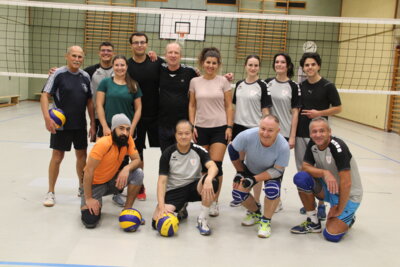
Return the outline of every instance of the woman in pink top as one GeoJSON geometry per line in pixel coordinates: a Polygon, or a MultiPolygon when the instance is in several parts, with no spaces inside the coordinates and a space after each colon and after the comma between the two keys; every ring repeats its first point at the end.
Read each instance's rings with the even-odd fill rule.
{"type": "Polygon", "coordinates": [[[219,216],[218,199],[222,183],[223,174],[222,169],[222,163],[227,145],[231,140],[232,136],[233,116],[231,87],[229,82],[225,77],[218,75],[221,65],[221,56],[219,50],[214,47],[210,48],[204,48],[200,54],[198,60],[200,67],[203,71],[203,75],[192,79],[190,83],[189,120],[195,126],[194,131],[194,142],[209,151],[210,157],[216,164],[219,170],[218,176],[219,182],[219,188],[214,201],[210,208],[209,216],[219,216]]]}

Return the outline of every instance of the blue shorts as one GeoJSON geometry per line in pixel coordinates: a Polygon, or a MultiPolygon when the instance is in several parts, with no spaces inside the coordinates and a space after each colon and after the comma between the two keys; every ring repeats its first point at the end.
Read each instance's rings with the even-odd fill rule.
{"type": "MultiPolygon", "coordinates": [[[[348,225],[350,225],[355,215],[355,213],[358,208],[360,204],[361,203],[354,202],[350,200],[349,199],[343,211],[337,218],[341,220],[348,225]]],[[[324,197],[324,201],[329,202],[331,206],[331,207],[339,204],[339,196],[336,194],[332,194],[328,191],[327,186],[325,182],[323,182],[324,197]]]]}

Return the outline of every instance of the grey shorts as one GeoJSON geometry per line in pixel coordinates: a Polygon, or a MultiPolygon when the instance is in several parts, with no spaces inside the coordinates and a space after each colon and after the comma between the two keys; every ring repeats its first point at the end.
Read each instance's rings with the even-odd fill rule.
{"type": "MultiPolygon", "coordinates": [[[[117,173],[112,179],[105,183],[101,184],[96,184],[92,185],[92,197],[97,200],[99,201],[100,205],[102,205],[102,197],[105,196],[113,194],[117,194],[121,192],[115,185],[119,172],[117,172],[117,173]]],[[[144,175],[142,170],[140,167],[129,173],[128,180],[128,184],[140,186],[143,184],[143,179],[144,175]]],[[[84,193],[81,196],[81,207],[86,205],[84,194],[84,193]]]]}

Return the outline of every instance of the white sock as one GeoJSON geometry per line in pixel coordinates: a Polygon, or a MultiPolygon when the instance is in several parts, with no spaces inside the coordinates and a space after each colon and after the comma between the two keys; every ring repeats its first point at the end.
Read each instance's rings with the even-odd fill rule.
{"type": "Polygon", "coordinates": [[[318,224],[319,222],[317,215],[317,211],[315,210],[311,211],[307,211],[306,213],[308,218],[310,218],[313,223],[318,224]]]}
{"type": "Polygon", "coordinates": [[[208,214],[209,214],[209,210],[210,208],[203,205],[201,207],[201,211],[199,217],[200,219],[204,219],[207,218],[208,214]]]}

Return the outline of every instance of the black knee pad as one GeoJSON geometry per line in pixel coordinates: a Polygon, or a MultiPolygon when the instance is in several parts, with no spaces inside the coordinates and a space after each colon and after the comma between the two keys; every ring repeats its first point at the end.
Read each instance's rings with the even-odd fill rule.
{"type": "MultiPolygon", "coordinates": [[[[218,178],[214,177],[212,180],[213,189],[214,193],[217,193],[219,188],[219,182],[218,178]]],[[[207,174],[204,174],[201,179],[202,186],[204,183],[205,179],[207,176],[207,174]]]]}
{"type": "Polygon", "coordinates": [[[101,213],[98,215],[91,214],[89,210],[87,209],[83,210],[81,210],[81,219],[86,228],[95,228],[97,225],[100,219],[101,215],[101,213]]]}
{"type": "Polygon", "coordinates": [[[218,172],[217,176],[221,176],[223,175],[222,162],[223,161],[214,161],[218,168],[218,172]]]}

